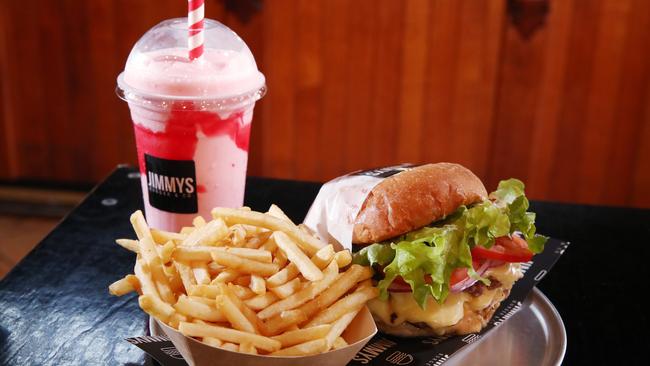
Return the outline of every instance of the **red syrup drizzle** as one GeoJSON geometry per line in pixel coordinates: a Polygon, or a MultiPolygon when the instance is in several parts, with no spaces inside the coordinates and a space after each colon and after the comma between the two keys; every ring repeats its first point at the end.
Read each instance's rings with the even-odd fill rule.
{"type": "MultiPolygon", "coordinates": [[[[243,124],[244,111],[233,112],[227,119],[221,119],[218,114],[194,109],[194,103],[181,103],[175,103],[163,132],[155,132],[137,123],[134,123],[140,171],[145,175],[144,153],[149,154],[160,158],[172,160],[193,160],[197,142],[197,129],[200,129],[208,137],[227,135],[233,140],[238,148],[248,152],[251,123],[243,124]]],[[[198,184],[197,192],[202,193],[206,191],[205,186],[198,184]]]]}

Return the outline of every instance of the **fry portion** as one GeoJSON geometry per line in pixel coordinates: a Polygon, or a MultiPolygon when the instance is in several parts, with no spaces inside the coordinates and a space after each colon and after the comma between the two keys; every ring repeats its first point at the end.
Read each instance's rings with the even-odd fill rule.
{"type": "Polygon", "coordinates": [[[257,212],[225,208],[216,208],[211,211],[214,218],[222,218],[228,225],[240,223],[257,226],[274,231],[281,231],[286,233],[291,237],[298,242],[302,249],[309,254],[313,254],[325,245],[327,245],[318,239],[303,232],[296,226],[284,220],[272,216],[257,212]]]}
{"type": "Polygon", "coordinates": [[[273,204],[266,214],[247,209],[215,208],[210,222],[199,216],[177,233],[149,228],[141,211],[137,211],[129,218],[138,239],[117,239],[118,244],[136,254],[134,272],[109,285],[110,294],[120,296],[133,292],[139,294],[138,303],[145,312],[184,334],[212,347],[254,355],[291,356],[307,356],[345,347],[349,344],[341,335],[369,299],[377,296],[377,289],[371,286],[372,269],[352,264],[349,250],[335,252],[333,246],[320,240],[306,226],[294,224],[280,208],[273,204]]]}
{"type": "Polygon", "coordinates": [[[280,350],[281,346],[280,341],[259,335],[219,326],[213,325],[188,323],[182,321],[179,325],[179,331],[187,336],[196,337],[211,337],[223,341],[241,344],[244,343],[249,343],[257,348],[272,352],[280,350]]]}
{"type": "Polygon", "coordinates": [[[323,278],[323,274],[320,270],[298,247],[287,234],[278,231],[273,234],[277,245],[280,248],[290,262],[294,263],[302,275],[307,279],[311,281],[318,281],[323,278]]]}

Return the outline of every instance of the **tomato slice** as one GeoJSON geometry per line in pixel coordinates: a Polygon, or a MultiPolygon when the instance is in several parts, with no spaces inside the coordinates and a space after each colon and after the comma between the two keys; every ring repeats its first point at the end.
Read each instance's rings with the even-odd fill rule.
{"type": "MultiPolygon", "coordinates": [[[[397,276],[390,285],[388,290],[392,292],[411,292],[411,288],[409,284],[400,276],[397,276]]],[[[430,283],[428,284],[432,283],[431,277],[427,274],[425,277],[425,282],[430,283]]]]}
{"type": "Polygon", "coordinates": [[[461,268],[457,268],[452,271],[450,279],[450,286],[453,286],[458,283],[464,280],[468,277],[468,269],[463,267],[461,268]]]}
{"type": "Polygon", "coordinates": [[[411,292],[411,288],[409,284],[405,282],[403,278],[401,276],[397,276],[393,281],[390,286],[389,285],[388,291],[393,292],[411,292]]]}
{"type": "MultiPolygon", "coordinates": [[[[397,276],[390,285],[388,290],[391,292],[411,292],[410,286],[401,276],[397,276]]],[[[452,271],[450,278],[450,287],[468,278],[468,269],[463,267],[464,268],[457,268],[452,271]]],[[[481,267],[484,261],[477,259],[473,259],[473,266],[475,270],[481,267]]],[[[430,277],[427,275],[425,282],[431,283],[430,277]]]]}
{"type": "Polygon", "coordinates": [[[533,256],[525,240],[517,236],[509,237],[505,236],[496,239],[496,241],[492,248],[489,249],[481,246],[474,247],[471,251],[473,257],[478,258],[498,260],[512,263],[517,262],[527,262],[531,260],[533,256]]]}
{"type": "MultiPolygon", "coordinates": [[[[457,268],[452,271],[450,278],[450,286],[453,286],[458,283],[468,278],[468,268],[462,267],[461,268],[457,268]]],[[[476,258],[472,258],[472,263],[474,270],[479,269],[484,262],[484,260],[480,260],[476,258]]]]}

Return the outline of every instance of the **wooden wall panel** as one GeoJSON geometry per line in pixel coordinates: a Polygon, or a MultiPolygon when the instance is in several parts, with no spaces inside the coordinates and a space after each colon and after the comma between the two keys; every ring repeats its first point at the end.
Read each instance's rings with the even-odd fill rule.
{"type": "MultiPolygon", "coordinates": [[[[353,54],[350,49],[348,39],[348,34],[353,29],[348,20],[353,9],[349,9],[347,0],[333,0],[331,1],[323,1],[321,10],[322,18],[327,20],[327,24],[323,25],[321,40],[323,53],[322,58],[322,99],[320,103],[321,117],[321,124],[319,130],[320,140],[314,148],[320,157],[315,164],[321,176],[335,176],[337,172],[344,171],[344,155],[336,153],[345,149],[344,133],[347,122],[346,118],[347,106],[350,99],[356,97],[348,94],[347,81],[347,70],[348,60],[353,54]]],[[[302,123],[310,123],[308,120],[302,123]]]]}
{"type": "Polygon", "coordinates": [[[637,151],[633,173],[631,195],[631,200],[632,204],[643,207],[650,207],[650,175],[648,172],[650,165],[650,144],[646,143],[650,140],[650,93],[646,93],[645,109],[642,128],[636,140],[641,142],[636,147],[637,151]]]}
{"type": "Polygon", "coordinates": [[[490,141],[482,137],[491,133],[499,52],[504,15],[504,2],[445,1],[441,2],[420,1],[408,2],[381,1],[311,1],[308,6],[301,2],[276,3],[262,14],[266,39],[261,64],[268,78],[269,94],[258,106],[263,118],[255,122],[263,134],[261,145],[263,165],[252,174],[315,180],[329,179],[344,172],[361,168],[408,161],[421,162],[440,159],[460,161],[480,173],[487,171],[487,153],[490,141]]]}
{"type": "Polygon", "coordinates": [[[294,116],[294,102],[296,77],[295,72],[295,23],[296,19],[295,8],[290,0],[279,0],[271,7],[266,7],[264,15],[264,37],[263,41],[265,45],[263,57],[260,67],[265,74],[270,93],[258,104],[262,119],[254,119],[254,129],[258,126],[262,126],[262,146],[258,150],[263,161],[262,174],[270,172],[276,176],[294,176],[294,160],[298,158],[293,153],[297,136],[295,127],[296,123],[294,116]]]}
{"type": "MultiPolygon", "coordinates": [[[[375,61],[374,49],[381,41],[375,31],[377,3],[371,0],[360,1],[347,3],[348,23],[347,43],[348,51],[344,66],[347,73],[343,80],[347,84],[345,101],[346,111],[344,118],[344,128],[338,132],[339,138],[343,140],[343,171],[350,171],[355,170],[369,159],[371,151],[367,148],[368,144],[377,143],[381,144],[381,141],[368,141],[368,132],[372,129],[371,115],[373,91],[378,85],[376,76],[379,71],[374,69],[375,61]]],[[[299,121],[309,123],[309,121],[299,121]]]]}
{"type": "Polygon", "coordinates": [[[511,24],[507,27],[501,63],[496,125],[488,182],[493,185],[503,176],[516,176],[527,182],[531,197],[552,200],[604,204],[647,205],[650,190],[640,182],[648,182],[649,167],[638,162],[648,162],[648,151],[643,148],[646,142],[642,136],[647,124],[647,99],[650,92],[650,43],[650,3],[642,0],[601,0],[597,1],[552,1],[546,25],[530,38],[526,38],[511,24]]]}
{"type": "Polygon", "coordinates": [[[402,3],[393,1],[384,1],[381,6],[376,8],[374,31],[378,40],[374,53],[375,63],[374,87],[372,89],[372,96],[370,128],[366,133],[363,144],[370,154],[369,159],[364,165],[376,167],[397,161],[396,157],[398,149],[398,144],[394,143],[395,131],[401,128],[400,113],[400,106],[397,98],[402,82],[401,71],[404,63],[399,51],[403,44],[402,23],[394,19],[404,19],[406,10],[402,3]]]}
{"type": "MultiPolygon", "coordinates": [[[[508,15],[507,1],[429,0],[307,0],[239,1],[207,0],[206,15],[226,23],[248,43],[267,79],[268,93],[256,106],[248,174],[293,179],[326,180],[352,170],[402,162],[457,161],[474,170],[492,190],[499,179],[515,176],[527,182],[530,195],[536,199],[650,206],[650,151],[646,143],[650,137],[650,2],[643,0],[550,0],[550,11],[541,27],[525,38],[508,15]]],[[[185,3],[177,0],[99,0],[90,2],[38,0],[28,3],[0,1],[0,135],[0,179],[25,178],[70,181],[98,181],[120,162],[135,163],[135,151],[128,107],[114,95],[115,79],[136,39],[160,20],[184,15],[185,3]],[[16,19],[33,19],[33,27],[21,27],[16,19]]]]}
{"type": "Polygon", "coordinates": [[[8,57],[6,44],[9,42],[7,38],[8,34],[6,17],[8,16],[7,2],[0,2],[0,171],[5,172],[3,176],[11,176],[14,168],[9,163],[16,160],[9,156],[14,151],[13,144],[15,140],[8,137],[13,135],[7,122],[11,117],[11,107],[7,102],[8,99],[5,94],[9,87],[9,80],[7,76],[7,59],[8,57]]]}

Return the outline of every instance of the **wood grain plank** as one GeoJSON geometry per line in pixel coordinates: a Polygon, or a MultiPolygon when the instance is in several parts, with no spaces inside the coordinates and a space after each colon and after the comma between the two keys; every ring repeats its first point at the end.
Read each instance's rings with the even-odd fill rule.
{"type": "Polygon", "coordinates": [[[268,71],[267,78],[267,83],[276,89],[265,98],[266,107],[263,111],[263,119],[268,122],[263,125],[263,175],[278,177],[293,177],[295,173],[295,165],[294,146],[296,137],[295,132],[294,101],[295,85],[295,62],[296,50],[294,44],[294,35],[296,31],[294,8],[292,1],[283,0],[274,2],[265,8],[264,21],[267,25],[264,40],[267,46],[264,50],[265,67],[268,71]]]}
{"type": "Polygon", "coordinates": [[[376,6],[375,2],[370,0],[361,0],[363,1],[348,2],[349,26],[352,31],[348,33],[347,42],[348,42],[347,73],[346,81],[348,90],[346,123],[343,130],[344,150],[343,170],[338,172],[338,174],[368,167],[370,152],[366,147],[367,133],[370,127],[371,105],[369,97],[375,85],[374,65],[373,54],[378,40],[375,33],[375,19],[376,6]]]}
{"type": "Polygon", "coordinates": [[[650,3],[646,1],[632,1],[625,20],[627,26],[626,39],[621,41],[623,50],[621,65],[619,88],[612,101],[616,108],[610,129],[613,131],[607,159],[607,169],[599,182],[600,191],[598,198],[599,202],[612,205],[617,204],[634,205],[635,175],[650,175],[649,164],[645,168],[636,165],[639,160],[643,160],[643,156],[639,155],[647,141],[642,139],[648,98],[650,94],[650,71],[648,67],[650,63],[650,51],[639,54],[638,50],[650,50],[650,33],[647,28],[650,23],[650,3]]]}
{"type": "MultiPolygon", "coordinates": [[[[209,17],[217,20],[225,24],[241,37],[250,49],[255,58],[258,68],[263,74],[267,73],[265,69],[264,38],[265,27],[263,14],[259,12],[251,14],[250,18],[243,20],[236,14],[225,9],[225,2],[221,0],[213,0],[206,3],[206,12],[210,13],[209,17]]],[[[257,176],[262,175],[263,167],[263,126],[265,123],[263,110],[265,109],[267,97],[257,102],[254,109],[253,122],[250,139],[248,161],[248,174],[257,176]]]]}
{"type": "Polygon", "coordinates": [[[650,140],[650,92],[646,92],[645,105],[646,109],[642,121],[641,130],[637,138],[637,155],[635,159],[634,171],[630,191],[630,197],[627,203],[631,205],[646,208],[650,207],[650,168],[650,144],[646,143],[650,140]]]}
{"type": "Polygon", "coordinates": [[[455,161],[455,159],[450,153],[452,128],[450,128],[452,121],[455,93],[452,92],[455,88],[454,83],[458,73],[458,59],[459,45],[458,38],[461,28],[461,1],[438,1],[433,3],[429,28],[430,38],[428,71],[426,77],[425,101],[424,111],[426,131],[420,135],[419,144],[424,147],[422,159],[426,162],[455,161]]]}
{"type": "Polygon", "coordinates": [[[321,17],[319,13],[321,5],[318,1],[308,0],[300,0],[295,5],[300,17],[297,19],[295,37],[296,48],[301,51],[296,53],[296,85],[294,109],[296,137],[294,155],[300,157],[296,163],[295,170],[295,177],[304,180],[319,180],[319,172],[320,160],[316,149],[321,121],[320,103],[322,92],[321,34],[323,21],[327,24],[326,20],[321,17]]]}
{"type": "Polygon", "coordinates": [[[370,154],[367,165],[373,167],[396,164],[400,162],[397,156],[397,145],[394,140],[396,130],[400,127],[399,119],[399,94],[402,59],[396,50],[400,49],[403,31],[403,24],[394,20],[403,19],[405,3],[397,1],[383,1],[377,7],[375,31],[377,35],[377,44],[374,50],[374,64],[376,85],[371,91],[370,97],[372,101],[370,127],[367,133],[366,146],[370,154]]]}
{"type": "MultiPolygon", "coordinates": [[[[541,142],[533,140],[533,131],[538,122],[535,118],[537,104],[541,96],[541,92],[538,86],[544,77],[544,68],[549,60],[544,58],[544,53],[549,51],[545,47],[548,29],[540,30],[529,37],[524,37],[512,22],[508,20],[508,25],[504,37],[505,46],[502,53],[500,65],[499,89],[495,114],[494,128],[490,140],[490,155],[489,169],[486,183],[491,187],[495,187],[500,180],[515,177],[527,183],[530,171],[528,165],[533,145],[541,142]]],[[[555,54],[563,52],[559,50],[555,54]]]]}
{"type": "Polygon", "coordinates": [[[323,29],[321,34],[323,51],[323,89],[322,89],[320,138],[317,147],[320,159],[320,179],[325,180],[333,178],[345,171],[344,163],[345,155],[344,130],[345,132],[348,99],[353,97],[347,88],[348,82],[348,60],[353,54],[348,39],[348,33],[352,32],[353,26],[350,22],[349,15],[353,9],[348,9],[348,1],[344,0],[321,1],[323,18],[327,20],[327,24],[323,23],[323,29]]]}
{"type": "Polygon", "coordinates": [[[85,14],[87,4],[70,1],[57,2],[46,2],[40,6],[37,13],[40,36],[40,49],[48,57],[48,61],[40,63],[38,73],[41,77],[40,84],[45,96],[40,104],[47,115],[44,120],[48,143],[47,161],[50,171],[37,176],[42,179],[47,179],[48,175],[60,180],[67,179],[75,181],[92,181],[96,179],[92,175],[93,155],[91,131],[94,89],[91,85],[94,74],[90,69],[88,60],[91,56],[85,47],[90,42],[87,27],[89,23],[85,14]],[[86,159],[79,159],[79,156],[86,156],[86,159]]]}
{"type": "Polygon", "coordinates": [[[564,92],[560,115],[560,127],[556,132],[554,138],[556,142],[554,151],[548,152],[554,155],[552,174],[548,177],[549,183],[549,192],[553,192],[552,199],[560,201],[570,201],[577,196],[578,191],[589,187],[582,187],[577,184],[578,178],[575,172],[580,162],[578,153],[583,143],[581,137],[583,128],[589,124],[586,120],[588,93],[587,86],[590,82],[594,63],[593,55],[595,51],[596,41],[594,35],[599,33],[600,1],[593,1],[587,2],[575,1],[572,16],[567,57],[569,61],[565,71],[564,83],[561,88],[564,92]]]}
{"type": "Polygon", "coordinates": [[[9,47],[9,30],[11,26],[10,21],[10,2],[0,2],[0,107],[0,137],[3,137],[0,141],[0,179],[10,179],[16,176],[17,165],[18,161],[16,156],[15,135],[13,128],[13,105],[10,98],[12,82],[12,75],[9,71],[9,58],[11,54],[9,47]]]}
{"type": "MultiPolygon", "coordinates": [[[[538,199],[550,197],[548,193],[550,181],[554,178],[552,167],[555,159],[556,141],[555,137],[561,126],[560,117],[563,95],[561,88],[565,83],[566,69],[568,58],[569,35],[571,24],[573,5],[571,1],[558,1],[551,4],[550,13],[547,19],[548,25],[544,31],[544,44],[543,67],[538,83],[539,91],[533,117],[532,139],[530,147],[531,151],[529,160],[526,164],[529,172],[526,176],[526,192],[531,198],[538,199]]],[[[508,50],[516,45],[506,44],[508,50]]],[[[506,93],[506,97],[512,97],[506,93]]]]}
{"type": "Polygon", "coordinates": [[[397,129],[397,160],[407,162],[417,162],[421,160],[421,144],[415,143],[423,132],[424,116],[423,117],[424,82],[427,71],[428,55],[427,46],[430,42],[427,30],[430,12],[428,0],[406,1],[403,19],[403,29],[401,54],[402,58],[401,65],[401,78],[399,98],[399,125],[397,129]]]}
{"type": "Polygon", "coordinates": [[[584,123],[580,131],[580,137],[581,143],[577,152],[578,163],[574,175],[578,177],[576,184],[581,187],[573,199],[585,202],[600,202],[603,190],[612,186],[608,179],[610,167],[604,163],[608,158],[612,145],[612,134],[605,134],[604,131],[616,131],[615,111],[616,107],[616,97],[621,91],[621,76],[623,64],[623,55],[628,23],[627,18],[631,5],[629,0],[607,0],[602,2],[600,8],[598,33],[594,34],[596,44],[593,53],[593,66],[588,84],[588,96],[585,107],[584,123]]]}
{"type": "Polygon", "coordinates": [[[86,14],[85,19],[92,19],[92,24],[86,30],[89,34],[84,43],[90,54],[83,57],[88,63],[87,72],[97,76],[84,82],[85,86],[79,103],[91,107],[87,119],[94,121],[92,130],[87,133],[88,138],[87,146],[80,145],[92,152],[92,165],[87,169],[93,172],[93,177],[103,176],[119,162],[133,161],[136,154],[135,149],[135,143],[126,103],[115,96],[116,77],[122,70],[126,59],[117,58],[113,51],[107,54],[106,50],[113,50],[121,40],[117,39],[115,27],[119,24],[117,20],[119,16],[113,4],[104,2],[88,2],[86,6],[86,14]],[[115,110],[121,113],[99,113],[106,110],[115,110]]]}
{"type": "MultiPolygon", "coordinates": [[[[13,104],[13,120],[8,122],[13,124],[16,147],[16,155],[19,162],[16,172],[17,177],[29,175],[37,177],[55,176],[48,165],[48,158],[51,145],[47,134],[48,128],[47,97],[43,89],[39,86],[46,81],[41,74],[43,61],[47,59],[48,45],[41,41],[41,33],[38,25],[31,27],[20,27],[12,21],[7,36],[9,41],[8,48],[12,50],[12,54],[8,61],[8,67],[9,73],[15,76],[9,103],[13,104]]],[[[39,14],[40,5],[32,2],[27,3],[11,2],[11,19],[43,19],[39,14]]]]}
{"type": "Polygon", "coordinates": [[[464,1],[461,8],[457,73],[453,91],[454,95],[449,149],[448,153],[453,160],[466,166],[481,178],[486,178],[490,141],[486,137],[491,135],[493,116],[496,98],[496,81],[500,48],[504,23],[505,2],[501,1],[482,2],[464,1]]]}
{"type": "MultiPolygon", "coordinates": [[[[505,1],[355,1],[337,0],[264,2],[260,12],[244,19],[226,10],[223,0],[207,0],[206,16],[221,20],[246,40],[269,84],[269,94],[257,104],[251,142],[249,174],[322,181],[359,168],[409,161],[458,161],[475,171],[491,189],[498,179],[515,176],[526,180],[530,197],[538,199],[650,206],[650,152],[648,148],[650,88],[650,2],[643,0],[552,0],[546,23],[529,39],[522,38],[506,18],[505,1]]],[[[101,179],[117,162],[135,162],[132,127],[127,106],[113,94],[115,82],[135,41],[148,29],[165,18],[184,16],[187,4],[173,0],[152,2],[123,0],[86,2],[37,0],[33,2],[0,2],[0,178],[36,178],[72,181],[101,179]],[[33,26],[19,28],[14,19],[33,19],[33,26]]]]}

